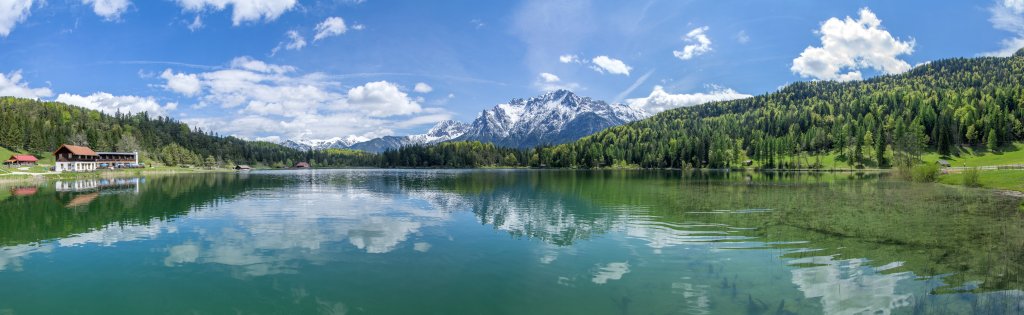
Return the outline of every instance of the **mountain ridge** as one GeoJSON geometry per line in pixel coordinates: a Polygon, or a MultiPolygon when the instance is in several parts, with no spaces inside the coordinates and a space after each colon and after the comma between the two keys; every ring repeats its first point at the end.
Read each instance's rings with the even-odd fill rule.
{"type": "Polygon", "coordinates": [[[311,145],[295,140],[285,140],[282,145],[301,150],[336,148],[352,149],[378,153],[411,145],[426,145],[449,141],[477,141],[491,143],[501,146],[520,148],[567,143],[604,129],[651,116],[642,109],[622,104],[613,104],[578,95],[571,91],[560,89],[529,98],[513,98],[508,102],[495,105],[491,108],[482,110],[472,122],[466,123],[450,120],[439,122],[426,133],[402,136],[386,136],[348,144],[327,140],[319,140],[323,145],[311,145]]]}

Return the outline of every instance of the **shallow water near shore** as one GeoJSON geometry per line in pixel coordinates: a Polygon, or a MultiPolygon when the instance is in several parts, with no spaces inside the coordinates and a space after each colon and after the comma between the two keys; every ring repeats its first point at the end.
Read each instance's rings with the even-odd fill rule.
{"type": "Polygon", "coordinates": [[[1024,218],[1020,198],[990,190],[903,182],[878,174],[737,173],[733,172],[504,170],[303,170],[174,175],[102,180],[64,181],[3,188],[0,202],[0,314],[776,314],[1024,314],[1024,218]]]}

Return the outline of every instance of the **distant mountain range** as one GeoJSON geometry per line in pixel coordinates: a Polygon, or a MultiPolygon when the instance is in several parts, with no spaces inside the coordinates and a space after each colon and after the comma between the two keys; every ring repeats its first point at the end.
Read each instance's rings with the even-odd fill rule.
{"type": "Polygon", "coordinates": [[[494,143],[500,146],[520,148],[532,147],[544,144],[558,144],[570,142],[610,127],[645,118],[650,116],[641,109],[621,104],[612,104],[577,95],[567,90],[558,90],[527,99],[514,99],[507,103],[497,105],[490,109],[482,111],[473,122],[468,124],[450,120],[440,122],[425,134],[402,136],[389,136],[362,141],[353,136],[323,140],[287,140],[280,145],[301,150],[339,148],[361,150],[369,152],[379,152],[411,145],[430,144],[448,141],[477,141],[494,143]]]}
{"type": "Polygon", "coordinates": [[[357,143],[348,147],[352,149],[370,152],[382,152],[391,149],[396,149],[404,146],[422,144],[430,144],[452,140],[457,138],[465,133],[469,126],[464,123],[451,120],[446,120],[439,123],[433,127],[425,134],[402,136],[389,136],[372,139],[368,141],[357,143]]]}
{"type": "Polygon", "coordinates": [[[287,140],[280,143],[283,146],[303,151],[328,149],[333,148],[347,148],[354,144],[365,141],[366,140],[354,136],[350,136],[345,138],[336,137],[336,138],[317,140],[303,139],[287,140]]]}

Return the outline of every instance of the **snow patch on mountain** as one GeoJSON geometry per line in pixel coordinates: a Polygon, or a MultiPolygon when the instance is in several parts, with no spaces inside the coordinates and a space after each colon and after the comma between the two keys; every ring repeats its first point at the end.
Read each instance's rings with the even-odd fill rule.
{"type": "Polygon", "coordinates": [[[388,136],[367,140],[350,137],[321,140],[287,140],[282,145],[302,150],[311,150],[331,148],[344,148],[375,152],[381,152],[406,146],[431,144],[448,141],[477,141],[494,143],[500,146],[523,148],[546,144],[558,144],[570,142],[604,129],[645,118],[650,115],[641,107],[619,104],[612,104],[577,95],[567,90],[556,90],[539,96],[526,99],[518,98],[482,111],[472,123],[468,124],[451,120],[441,121],[424,134],[401,136],[388,136]]]}
{"type": "Polygon", "coordinates": [[[368,138],[351,135],[344,137],[338,137],[327,139],[307,139],[303,138],[292,140],[287,140],[280,143],[282,146],[305,151],[312,150],[335,149],[342,149],[350,147],[351,145],[369,140],[368,138]]]}
{"type": "Polygon", "coordinates": [[[438,123],[425,134],[402,136],[388,136],[371,139],[350,136],[345,138],[336,138],[320,140],[290,140],[280,143],[281,145],[303,151],[328,149],[332,148],[361,150],[371,152],[381,152],[391,149],[396,149],[403,146],[429,144],[452,140],[462,135],[468,128],[467,124],[451,120],[446,120],[438,123]]]}
{"type": "Polygon", "coordinates": [[[526,99],[513,99],[509,103],[499,104],[491,109],[482,111],[466,133],[456,140],[469,140],[495,143],[499,145],[522,148],[545,144],[558,144],[572,141],[606,128],[645,118],[649,116],[642,108],[620,104],[609,104],[603,101],[579,96],[568,90],[556,90],[537,97],[526,99]]]}

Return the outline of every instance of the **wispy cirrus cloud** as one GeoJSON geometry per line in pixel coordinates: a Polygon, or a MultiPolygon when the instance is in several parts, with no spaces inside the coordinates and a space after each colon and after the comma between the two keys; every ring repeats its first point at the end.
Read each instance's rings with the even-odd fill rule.
{"type": "Polygon", "coordinates": [[[298,31],[294,30],[286,31],[287,41],[280,42],[271,52],[271,56],[276,55],[281,49],[292,50],[300,50],[307,45],[305,38],[298,31]]]}
{"type": "Polygon", "coordinates": [[[340,17],[329,17],[317,25],[314,29],[316,33],[314,36],[314,41],[318,41],[325,38],[344,34],[350,29],[346,25],[344,19],[340,17]]]}
{"type": "Polygon", "coordinates": [[[1009,56],[1024,47],[1024,0],[997,0],[989,9],[991,16],[989,20],[995,29],[1011,32],[1015,36],[1001,40],[1001,48],[995,51],[983,53],[983,55],[990,56],[1009,56]]]}
{"type": "Polygon", "coordinates": [[[595,16],[595,11],[590,1],[584,0],[550,1],[542,0],[528,0],[523,2],[514,10],[511,21],[511,33],[520,39],[524,45],[525,51],[524,62],[528,69],[529,73],[538,73],[548,71],[559,63],[551,57],[567,52],[579,51],[580,46],[593,34],[597,33],[599,25],[595,16]]]}

